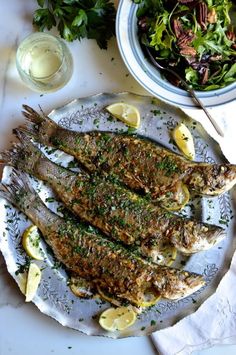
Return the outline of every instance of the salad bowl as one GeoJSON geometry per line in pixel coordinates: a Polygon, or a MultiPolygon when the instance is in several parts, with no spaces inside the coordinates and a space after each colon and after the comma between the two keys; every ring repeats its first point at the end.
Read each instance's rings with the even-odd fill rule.
{"type": "MultiPolygon", "coordinates": [[[[175,86],[168,81],[158,69],[154,67],[145,54],[139,41],[137,19],[136,13],[139,6],[130,0],[121,0],[118,8],[116,24],[116,31],[118,46],[122,57],[128,69],[135,79],[150,93],[156,97],[168,103],[179,107],[192,109],[196,108],[196,104],[187,91],[175,86]]],[[[201,91],[195,91],[198,97],[204,105],[206,107],[213,107],[228,103],[236,99],[236,81],[226,86],[217,90],[201,91]]]]}

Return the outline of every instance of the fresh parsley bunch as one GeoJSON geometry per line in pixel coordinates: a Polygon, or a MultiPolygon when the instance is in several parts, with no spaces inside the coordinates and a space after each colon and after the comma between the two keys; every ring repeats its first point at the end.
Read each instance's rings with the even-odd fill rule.
{"type": "Polygon", "coordinates": [[[36,0],[40,8],[35,11],[33,19],[33,24],[37,26],[41,32],[45,29],[49,30],[54,26],[56,26],[62,38],[68,41],[79,40],[83,38],[95,39],[100,48],[105,49],[107,48],[107,42],[115,33],[115,16],[116,12],[113,3],[109,0],[36,0]]]}

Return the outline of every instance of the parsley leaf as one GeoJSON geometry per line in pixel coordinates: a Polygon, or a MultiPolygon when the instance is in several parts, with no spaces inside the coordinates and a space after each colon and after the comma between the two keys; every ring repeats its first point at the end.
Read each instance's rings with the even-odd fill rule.
{"type": "Polygon", "coordinates": [[[113,3],[109,0],[47,0],[49,1],[41,0],[36,0],[40,8],[35,11],[33,19],[33,24],[41,31],[47,29],[49,30],[56,25],[61,37],[68,41],[81,40],[82,38],[95,39],[100,48],[105,49],[107,48],[107,42],[115,33],[115,16],[116,12],[113,3]]]}

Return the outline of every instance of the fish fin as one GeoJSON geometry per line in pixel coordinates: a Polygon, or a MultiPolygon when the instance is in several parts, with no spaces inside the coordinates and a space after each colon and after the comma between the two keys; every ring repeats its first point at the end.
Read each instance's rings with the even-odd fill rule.
{"type": "Polygon", "coordinates": [[[15,165],[19,159],[20,155],[19,156],[20,144],[18,143],[13,143],[13,147],[9,150],[6,150],[2,152],[0,152],[0,160],[1,164],[13,166],[15,166],[15,165]]]}
{"type": "Polygon", "coordinates": [[[57,129],[57,124],[51,120],[48,116],[47,117],[41,109],[41,114],[37,113],[35,110],[30,107],[26,105],[23,105],[24,111],[22,111],[23,115],[26,117],[27,121],[26,125],[20,127],[22,131],[24,130],[28,135],[32,136],[38,141],[45,144],[49,144],[50,139],[50,135],[54,132],[52,131],[57,129]]]}
{"type": "Polygon", "coordinates": [[[19,196],[23,196],[23,194],[26,194],[30,192],[32,194],[36,195],[35,191],[31,185],[29,178],[27,174],[23,172],[20,172],[14,169],[12,169],[11,174],[11,180],[10,184],[6,184],[2,182],[0,182],[0,196],[11,202],[13,204],[17,206],[19,205],[19,196]]]}
{"type": "Polygon", "coordinates": [[[22,113],[27,119],[28,120],[34,123],[39,124],[48,119],[49,120],[45,114],[44,114],[42,110],[41,109],[42,114],[43,115],[41,115],[32,108],[30,106],[26,105],[22,105],[24,111],[22,111],[22,113]]]}
{"type": "Polygon", "coordinates": [[[7,200],[12,203],[14,203],[14,199],[11,190],[10,192],[10,187],[5,184],[1,182],[0,183],[0,197],[1,197],[7,200]]]}
{"type": "Polygon", "coordinates": [[[13,134],[18,138],[22,145],[25,149],[29,148],[29,144],[31,146],[33,145],[32,140],[32,139],[31,135],[24,129],[25,128],[20,126],[20,127],[13,129],[13,134]]]}
{"type": "Polygon", "coordinates": [[[33,172],[34,165],[42,155],[41,151],[34,145],[32,141],[30,136],[23,130],[21,128],[13,129],[14,134],[16,135],[20,142],[21,143],[13,143],[13,148],[0,153],[0,158],[2,161],[4,163],[27,172],[29,173],[33,172]]]}
{"type": "Polygon", "coordinates": [[[11,183],[10,187],[15,190],[14,191],[16,194],[16,191],[23,190],[26,192],[29,191],[32,193],[36,194],[36,193],[31,184],[29,177],[25,172],[19,171],[13,168],[11,174],[11,183]]]}

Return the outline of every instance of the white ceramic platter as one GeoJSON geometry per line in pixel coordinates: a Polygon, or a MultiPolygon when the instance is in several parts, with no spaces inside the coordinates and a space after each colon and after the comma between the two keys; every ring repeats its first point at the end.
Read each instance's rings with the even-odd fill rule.
{"type": "MultiPolygon", "coordinates": [[[[90,335],[101,335],[115,338],[131,336],[140,336],[150,334],[154,331],[175,324],[178,320],[195,311],[203,301],[213,293],[222,277],[228,269],[231,258],[235,248],[235,242],[233,238],[233,209],[229,193],[211,199],[203,198],[194,198],[181,213],[184,216],[193,216],[198,219],[206,222],[223,226],[226,230],[227,238],[209,251],[199,253],[189,257],[178,256],[174,266],[202,274],[206,281],[206,286],[191,296],[175,302],[162,300],[141,314],[134,325],[121,333],[117,332],[111,333],[105,331],[98,325],[98,318],[101,312],[111,305],[98,299],[83,300],[77,297],[71,292],[67,284],[67,275],[63,267],[59,266],[43,241],[43,247],[46,259],[38,264],[42,269],[42,279],[36,295],[33,300],[40,311],[52,317],[63,325],[90,335]]],[[[103,130],[117,132],[127,132],[127,127],[122,123],[115,120],[111,120],[109,114],[103,109],[109,104],[122,101],[135,105],[141,112],[141,125],[136,133],[151,139],[160,144],[164,145],[168,148],[177,151],[170,138],[171,131],[177,123],[184,120],[192,132],[195,142],[197,160],[211,163],[223,161],[223,157],[214,141],[205,134],[200,125],[192,121],[188,121],[180,110],[163,103],[151,97],[147,97],[126,93],[119,94],[103,94],[76,100],[51,112],[50,117],[59,124],[66,128],[78,131],[103,130]]],[[[25,275],[16,271],[25,264],[26,255],[21,245],[22,233],[30,223],[25,216],[4,199],[0,199],[0,247],[6,262],[8,270],[21,288],[25,275]]],[[[33,185],[43,200],[52,195],[51,190],[41,182],[31,178],[33,185]]],[[[67,166],[73,158],[59,151],[55,151],[47,156],[52,160],[67,166]]],[[[4,167],[3,181],[10,183],[11,179],[10,168],[4,167]]],[[[53,210],[57,211],[57,203],[44,202],[53,210]]]]}

